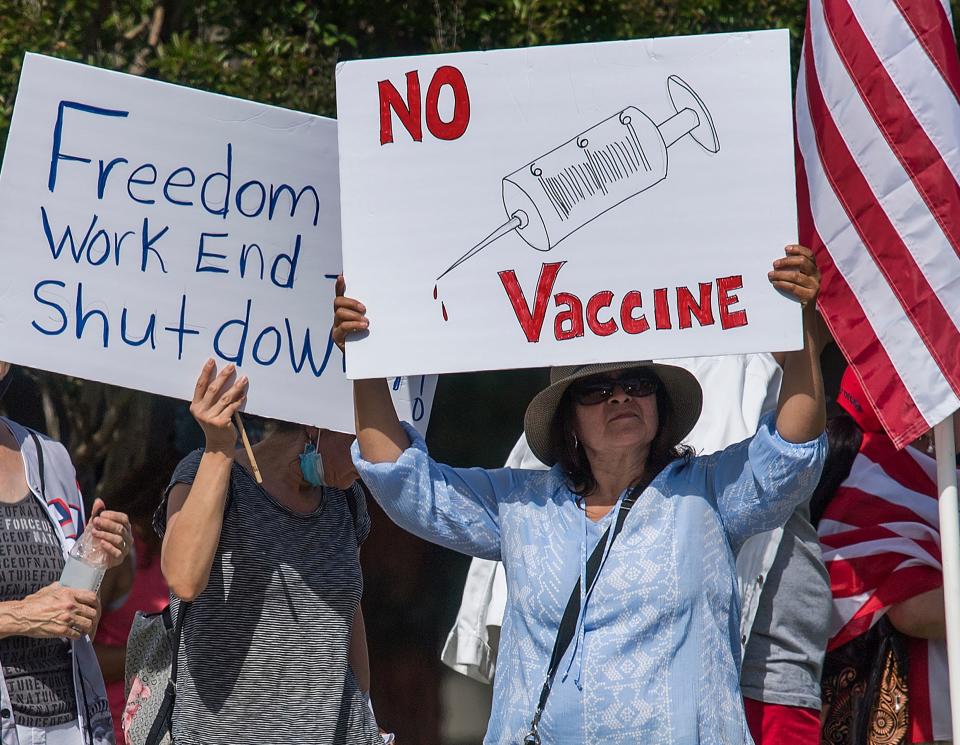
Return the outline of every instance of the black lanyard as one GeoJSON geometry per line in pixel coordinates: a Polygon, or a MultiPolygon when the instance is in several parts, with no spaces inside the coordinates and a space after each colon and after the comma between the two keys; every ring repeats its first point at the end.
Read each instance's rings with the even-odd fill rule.
{"type": "MultiPolygon", "coordinates": [[[[540,745],[538,726],[549,695],[561,660],[573,638],[580,609],[580,576],[577,581],[566,606],[559,626],[546,677],[531,724],[529,733],[524,739],[524,745],[540,745]]],[[[611,546],[623,527],[627,514],[644,489],[636,485],[621,502],[614,525],[606,530],[588,559],[586,570],[586,594],[588,597],[597,580],[608,538],[611,546]]]]}

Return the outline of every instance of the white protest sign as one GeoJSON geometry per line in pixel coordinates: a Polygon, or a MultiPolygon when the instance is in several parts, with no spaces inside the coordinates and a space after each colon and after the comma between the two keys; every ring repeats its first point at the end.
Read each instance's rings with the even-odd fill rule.
{"type": "Polygon", "coordinates": [[[346,357],[349,377],[457,371],[781,350],[801,347],[800,307],[771,288],[766,276],[772,264],[797,237],[788,32],[771,31],[357,61],[339,65],[337,79],[343,242],[347,294],[366,304],[371,329],[349,341],[346,357]]]}
{"type": "MultiPolygon", "coordinates": [[[[0,360],[189,400],[203,362],[211,356],[221,365],[232,362],[252,380],[246,410],[267,417],[353,431],[352,390],[343,372],[343,356],[330,340],[335,277],[341,271],[336,125],[332,120],[31,54],[25,60],[0,179],[0,360]]],[[[426,427],[431,399],[409,394],[400,415],[409,420],[417,405],[420,427],[426,427]]],[[[413,390],[432,392],[435,381],[413,380],[413,390]]]]}

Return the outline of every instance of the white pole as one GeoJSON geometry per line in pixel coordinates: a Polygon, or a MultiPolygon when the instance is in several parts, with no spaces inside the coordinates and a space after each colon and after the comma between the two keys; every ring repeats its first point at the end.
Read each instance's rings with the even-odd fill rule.
{"type": "Polygon", "coordinates": [[[960,507],[958,503],[958,494],[954,429],[954,414],[935,426],[935,441],[939,496],[939,514],[946,618],[952,729],[955,742],[960,740],[960,507]]]}

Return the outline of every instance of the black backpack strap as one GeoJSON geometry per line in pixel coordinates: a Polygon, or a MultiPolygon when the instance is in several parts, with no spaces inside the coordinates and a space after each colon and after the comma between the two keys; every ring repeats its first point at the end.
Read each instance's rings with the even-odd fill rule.
{"type": "Polygon", "coordinates": [[[31,429],[27,429],[35,445],[37,453],[39,475],[41,496],[46,503],[45,484],[45,476],[44,457],[42,445],[39,436],[31,429]]]}
{"type": "Polygon", "coordinates": [[[183,627],[190,606],[190,602],[181,601],[174,627],[173,647],[171,665],[171,681],[175,689],[176,686],[178,667],[178,660],[183,627]]]}
{"type": "MultiPolygon", "coordinates": [[[[145,745],[159,745],[168,733],[172,740],[174,706],[175,706],[179,652],[183,627],[190,604],[181,600],[175,622],[173,622],[173,632],[171,662],[171,671],[160,707],[145,741],[145,745]]],[[[169,605],[163,610],[163,620],[165,628],[170,629],[171,613],[169,605]]]]}
{"type": "MultiPolygon", "coordinates": [[[[549,695],[561,660],[573,638],[580,610],[580,576],[577,581],[568,601],[559,625],[546,676],[532,721],[529,734],[524,739],[524,745],[540,745],[538,726],[549,695]]],[[[586,586],[588,595],[596,583],[608,539],[611,546],[622,529],[627,515],[643,489],[637,486],[622,500],[614,525],[606,530],[588,559],[586,571],[586,586]]]]}

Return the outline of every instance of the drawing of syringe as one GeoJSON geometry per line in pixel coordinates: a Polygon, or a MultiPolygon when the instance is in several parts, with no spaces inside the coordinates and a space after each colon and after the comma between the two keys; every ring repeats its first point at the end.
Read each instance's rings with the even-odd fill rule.
{"type": "Polygon", "coordinates": [[[500,238],[513,231],[535,250],[549,251],[574,232],[612,208],[666,179],[668,167],[668,149],[687,134],[710,154],[719,152],[720,145],[711,115],[697,93],[679,77],[672,75],[667,78],[667,90],[675,113],[659,125],[636,107],[627,107],[503,178],[502,197],[508,220],[458,259],[439,276],[438,280],[500,238]]]}

